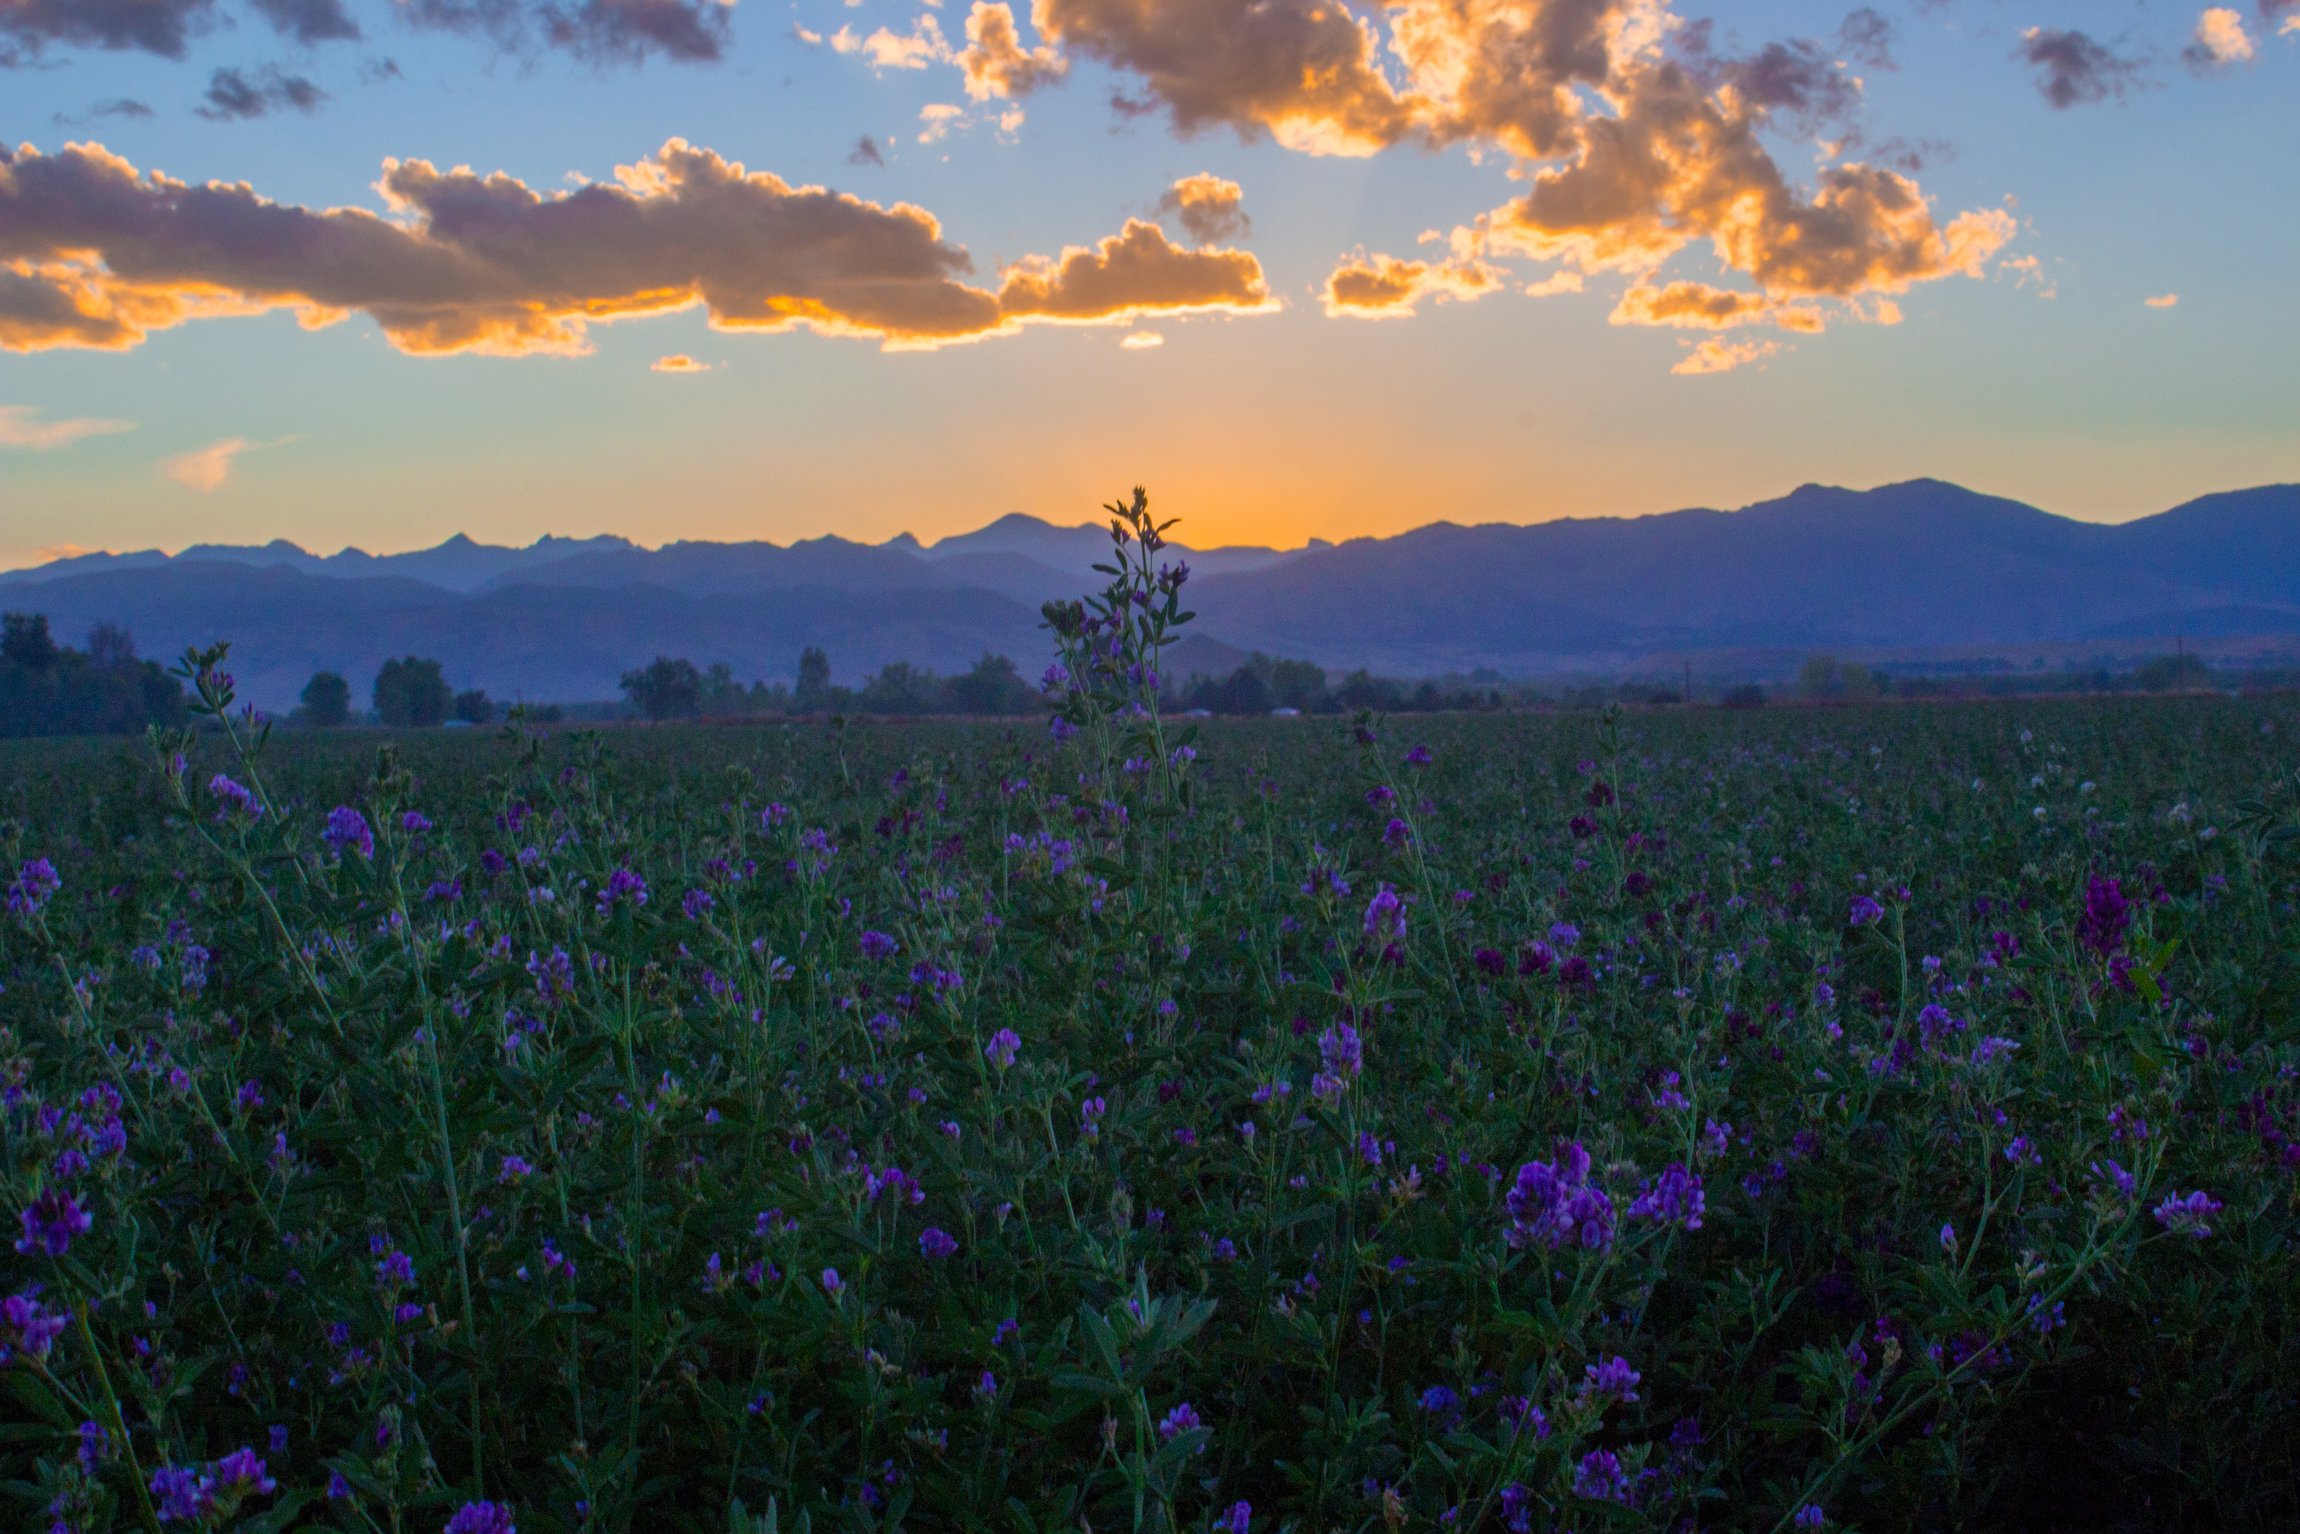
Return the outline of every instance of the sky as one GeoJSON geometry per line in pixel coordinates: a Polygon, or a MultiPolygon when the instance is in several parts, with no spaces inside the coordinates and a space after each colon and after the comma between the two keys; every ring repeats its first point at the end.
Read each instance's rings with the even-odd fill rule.
{"type": "Polygon", "coordinates": [[[289,539],[318,552],[615,532],[638,540],[944,537],[1016,511],[1076,524],[1139,482],[1195,546],[1383,535],[1438,520],[1521,522],[1751,503],[1811,482],[1866,486],[1931,475],[2084,519],[2124,521],[2208,492],[2300,477],[2300,0],[1729,0],[436,0],[0,0],[0,568],[78,551],[289,539]]]}

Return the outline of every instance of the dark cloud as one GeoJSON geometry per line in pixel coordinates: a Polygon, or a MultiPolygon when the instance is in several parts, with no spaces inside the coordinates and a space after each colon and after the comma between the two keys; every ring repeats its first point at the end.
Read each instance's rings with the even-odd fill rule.
{"type": "Polygon", "coordinates": [[[1225,125],[1247,137],[1270,135],[1294,148],[1363,154],[1397,141],[1412,125],[1401,101],[1383,74],[1376,41],[1344,7],[1329,0],[1177,0],[1147,5],[1134,0],[1039,0],[1033,14],[1044,37],[1141,76],[1144,86],[1184,133],[1225,125]]]}
{"type": "Polygon", "coordinates": [[[790,184],[675,139],[610,182],[542,192],[506,175],[440,170],[426,161],[387,162],[378,187],[392,215],[269,202],[245,184],[183,182],[139,169],[96,145],[73,145],[56,154],[0,149],[0,349],[135,348],[152,333],[206,317],[288,310],[313,328],[365,312],[403,353],[582,353],[592,323],[703,307],[718,330],[776,332],[795,328],[876,339],[891,347],[925,347],[1010,332],[1026,321],[1106,322],[1149,313],[1272,308],[1258,262],[1246,252],[1178,249],[1152,224],[1130,222],[1119,236],[1007,269],[996,294],[963,280],[973,265],[926,211],[790,184]]]}
{"type": "Polygon", "coordinates": [[[195,109],[200,116],[219,121],[259,119],[281,109],[310,114],[328,99],[326,93],[307,79],[286,74],[271,66],[252,78],[236,68],[215,69],[203,98],[206,104],[195,109]]]}
{"type": "Polygon", "coordinates": [[[655,52],[681,62],[715,62],[722,57],[730,34],[729,7],[712,0],[584,0],[579,5],[544,5],[538,14],[545,41],[596,63],[637,63],[655,52]]]}
{"type": "Polygon", "coordinates": [[[307,46],[329,41],[358,39],[362,34],[359,27],[346,10],[341,0],[249,0],[254,8],[281,34],[307,46]]]}
{"type": "Polygon", "coordinates": [[[876,140],[868,134],[860,137],[846,158],[848,164],[883,166],[885,162],[883,154],[876,140]]]}
{"type": "Polygon", "coordinates": [[[1860,110],[1861,89],[1820,44],[1803,39],[1769,44],[1752,56],[1727,62],[1720,68],[1724,79],[1738,89],[1752,106],[1764,113],[1802,119],[1814,124],[1846,122],[1860,110]]]}
{"type": "Polygon", "coordinates": [[[2057,109],[2121,98],[2140,81],[2140,61],[2120,57],[2111,48],[2080,31],[2032,28],[2024,34],[2016,55],[2038,71],[2037,86],[2046,101],[2057,109]]]}
{"type": "Polygon", "coordinates": [[[1205,172],[1178,180],[1161,196],[1158,206],[1161,215],[1173,217],[1196,243],[1203,245],[1240,237],[1250,229],[1250,221],[1242,209],[1242,189],[1238,184],[1205,172]]]}
{"type": "Polygon", "coordinates": [[[1839,36],[1843,48],[1854,60],[1874,68],[1891,69],[1897,67],[1892,50],[1896,32],[1891,20],[1873,7],[1864,6],[1851,12],[1841,24],[1839,36]]]}
{"type": "Polygon", "coordinates": [[[1957,147],[1951,141],[1929,138],[1910,140],[1896,137],[1876,144],[1868,152],[1869,158],[1913,177],[1930,167],[1955,160],[1957,147]]]}
{"type": "Polygon", "coordinates": [[[0,62],[16,62],[57,44],[117,51],[139,51],[177,59],[184,57],[188,37],[212,12],[213,0],[0,0],[0,62]]]}
{"type": "Polygon", "coordinates": [[[129,98],[116,98],[96,103],[82,117],[72,118],[62,114],[56,114],[55,120],[60,127],[109,117],[132,120],[152,118],[155,114],[152,108],[140,101],[129,98]]]}
{"type": "Polygon", "coordinates": [[[655,53],[684,62],[714,62],[722,58],[729,38],[729,8],[715,0],[573,0],[569,3],[528,4],[526,0],[393,0],[402,18],[419,27],[483,36],[507,50],[525,50],[540,46],[556,48],[598,65],[638,63],[655,53]]]}

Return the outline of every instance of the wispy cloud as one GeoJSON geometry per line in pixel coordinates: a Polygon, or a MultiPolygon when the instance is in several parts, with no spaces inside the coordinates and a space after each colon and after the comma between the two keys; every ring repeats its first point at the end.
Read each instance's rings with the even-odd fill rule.
{"type": "Polygon", "coordinates": [[[694,374],[712,370],[712,364],[704,363],[686,354],[672,354],[660,358],[650,366],[652,372],[670,374],[694,374]]]}
{"type": "Polygon", "coordinates": [[[2162,295],[2148,297],[2144,301],[2147,308],[2163,310],[2177,307],[2180,301],[2179,293],[2167,293],[2162,295]]]}
{"type": "Polygon", "coordinates": [[[1164,335],[1153,331],[1133,331],[1126,334],[1120,341],[1120,348],[1130,350],[1143,350],[1156,348],[1164,345],[1164,335]]]}
{"type": "Polygon", "coordinates": [[[45,422],[35,419],[41,413],[32,406],[0,406],[0,447],[45,451],[65,447],[92,436],[114,434],[134,430],[134,422],[97,418],[74,418],[45,422]]]}
{"type": "Polygon", "coordinates": [[[1672,368],[1672,373],[1681,376],[1702,376],[1726,373],[1761,362],[1786,350],[1783,343],[1772,340],[1729,341],[1722,338],[1710,338],[1695,347],[1672,368]]]}
{"type": "Polygon", "coordinates": [[[199,494],[212,494],[228,481],[239,457],[245,453],[282,445],[294,439],[285,438],[259,443],[239,436],[220,440],[206,447],[168,459],[162,465],[163,474],[199,494]]]}

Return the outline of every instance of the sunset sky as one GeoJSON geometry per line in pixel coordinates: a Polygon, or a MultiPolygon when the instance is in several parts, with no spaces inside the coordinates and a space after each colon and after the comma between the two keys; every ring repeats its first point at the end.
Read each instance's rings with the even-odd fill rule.
{"type": "Polygon", "coordinates": [[[2123,520],[2210,491],[2300,476],[2300,0],[1871,0],[1396,0],[1034,0],[0,0],[0,245],[0,567],[78,550],[289,538],[318,551],[615,531],[637,539],[945,536],[1014,510],[1070,523],[1138,481],[1198,545],[1389,533],[1433,520],[1527,520],[1747,503],[1813,480],[1861,486],[1931,474],[2084,518],[2123,520]]]}

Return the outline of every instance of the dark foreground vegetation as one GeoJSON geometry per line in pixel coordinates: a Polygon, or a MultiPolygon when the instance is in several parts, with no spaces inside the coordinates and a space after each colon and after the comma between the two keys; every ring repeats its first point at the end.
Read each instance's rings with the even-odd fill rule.
{"type": "MultiPolygon", "coordinates": [[[[2300,1518],[2295,1170],[2300,1164],[2300,1025],[2289,701],[2209,699],[1782,712],[1221,723],[1192,736],[1132,704],[1130,677],[1179,615],[1146,561],[1115,626],[1094,606],[1054,611],[1068,657],[1054,730],[960,723],[370,739],[226,733],[0,755],[8,904],[0,934],[0,1204],[0,1472],[15,1527],[419,1531],[914,1529],[2258,1529],[2300,1518]]],[[[202,706],[228,716],[228,682],[210,657],[202,706]]]]}

